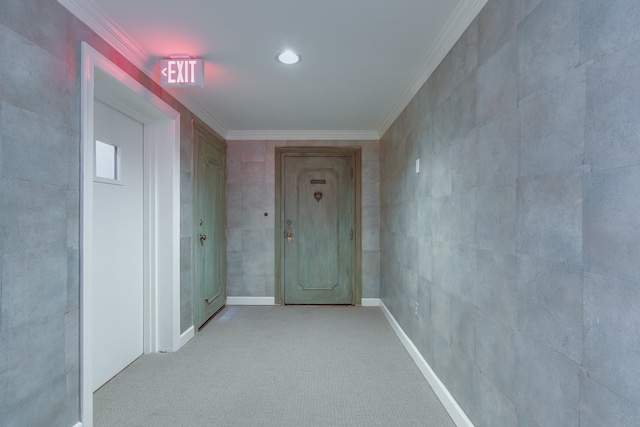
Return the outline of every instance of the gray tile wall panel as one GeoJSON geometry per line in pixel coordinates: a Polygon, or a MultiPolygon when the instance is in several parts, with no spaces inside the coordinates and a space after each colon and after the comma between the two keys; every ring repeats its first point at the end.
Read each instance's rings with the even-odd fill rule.
{"type": "Polygon", "coordinates": [[[586,62],[592,58],[599,58],[626,48],[631,44],[640,41],[640,33],[637,27],[638,22],[637,18],[640,14],[640,3],[634,0],[614,0],[607,2],[599,0],[582,0],[580,18],[580,45],[581,61],[586,62]]]}
{"type": "MultiPolygon", "coordinates": [[[[458,40],[449,53],[453,69],[452,84],[455,87],[469,76],[477,68],[478,62],[478,26],[477,21],[473,21],[470,25],[459,40],[458,40]]],[[[471,108],[475,108],[472,104],[471,108]]]]}
{"type": "Polygon", "coordinates": [[[476,88],[477,94],[477,118],[476,122],[478,126],[483,126],[507,113],[515,110],[517,105],[517,94],[518,84],[517,61],[518,57],[515,40],[509,40],[478,68],[476,88]]]}
{"type": "MultiPolygon", "coordinates": [[[[61,375],[50,381],[42,381],[42,385],[38,389],[30,398],[21,400],[9,406],[4,414],[0,412],[4,426],[9,427],[38,426],[63,427],[67,427],[76,423],[78,419],[77,401],[75,402],[68,398],[67,394],[66,377],[61,375]],[[67,402],[70,401],[71,412],[68,418],[66,412],[67,402]],[[69,419],[74,420],[70,424],[69,419]],[[73,412],[75,416],[71,415],[73,412]]],[[[77,395],[77,389],[75,393],[71,393],[74,399],[77,395]]]]}
{"type": "Polygon", "coordinates": [[[70,94],[71,83],[67,78],[67,64],[61,59],[53,56],[47,51],[41,47],[0,25],[1,36],[0,41],[0,51],[7,53],[0,64],[0,78],[2,101],[17,108],[32,112],[41,117],[62,123],[71,123],[77,117],[70,112],[78,110],[79,106],[73,106],[70,94]]]}
{"type": "Polygon", "coordinates": [[[510,0],[499,0],[488,2],[484,9],[478,14],[478,62],[481,64],[501,47],[509,40],[513,40],[515,35],[518,12],[519,2],[510,0]]]}
{"type": "Polygon", "coordinates": [[[640,279],[640,216],[640,167],[636,166],[595,172],[585,177],[584,236],[585,270],[594,273],[636,281],[640,279]]]}
{"type": "Polygon", "coordinates": [[[565,172],[518,179],[518,252],[570,263],[582,264],[582,216],[583,212],[582,172],[565,172]]]}
{"type": "Polygon", "coordinates": [[[518,405],[534,420],[540,425],[579,426],[579,366],[550,349],[522,336],[517,334],[515,343],[516,359],[516,396],[518,405]]]}
{"type": "Polygon", "coordinates": [[[502,324],[489,316],[479,313],[477,317],[476,328],[476,350],[477,356],[476,363],[481,373],[502,393],[507,396],[513,395],[516,388],[516,371],[515,334],[513,329],[502,324]]]}
{"type": "Polygon", "coordinates": [[[518,329],[523,333],[535,339],[575,362],[580,364],[582,357],[583,293],[582,270],[579,265],[574,265],[523,255],[519,255],[517,265],[517,297],[518,329]]]}
{"type": "Polygon", "coordinates": [[[380,295],[392,314],[409,325],[412,339],[471,420],[478,426],[511,425],[534,427],[545,425],[640,425],[638,378],[640,367],[637,314],[640,248],[640,179],[638,65],[640,54],[640,7],[634,1],[574,0],[490,0],[413,100],[380,141],[381,272],[380,295]],[[416,238],[418,269],[417,293],[407,289],[406,261],[399,242],[416,238]],[[430,311],[406,323],[414,295],[419,299],[429,294],[430,311]],[[421,174],[406,174],[417,152],[421,157],[421,174]],[[476,110],[476,124],[469,122],[467,112],[476,110]],[[416,206],[415,217],[405,210],[416,206]],[[475,348],[468,343],[475,333],[475,348]]]}
{"type": "Polygon", "coordinates": [[[513,111],[478,129],[478,185],[482,187],[496,187],[514,185],[519,169],[519,129],[517,117],[517,111],[513,111]]]}
{"type": "Polygon", "coordinates": [[[518,99],[522,99],[534,92],[543,88],[555,79],[564,75],[579,64],[580,42],[580,6],[581,0],[568,0],[562,1],[542,0],[518,25],[517,31],[518,49],[518,99]]]}
{"type": "Polygon", "coordinates": [[[640,96],[640,83],[637,78],[637,71],[640,66],[640,41],[625,49],[603,58],[588,68],[587,73],[586,116],[586,159],[592,166],[594,170],[640,165],[640,144],[638,138],[640,131],[640,112],[637,107],[637,101],[640,96]]]}
{"type": "Polygon", "coordinates": [[[67,54],[67,42],[66,38],[68,14],[64,8],[57,2],[7,0],[0,3],[0,24],[4,25],[30,41],[35,45],[43,47],[47,52],[61,60],[66,60],[67,54]],[[34,25],[34,19],[43,16],[47,19],[38,19],[38,25],[34,25]]]}
{"type": "Polygon", "coordinates": [[[48,384],[65,373],[65,328],[64,315],[58,313],[52,316],[46,317],[25,326],[8,329],[1,332],[5,356],[6,373],[4,377],[6,387],[3,402],[9,406],[13,405],[38,393],[42,386],[48,384]]]}
{"type": "Polygon", "coordinates": [[[46,251],[26,254],[10,254],[2,256],[2,292],[3,298],[0,313],[4,330],[20,326],[25,326],[30,323],[52,315],[64,312],[67,307],[67,249],[63,247],[46,251]]]}
{"type": "Polygon", "coordinates": [[[19,253],[25,251],[36,251],[56,247],[60,248],[66,247],[67,235],[67,203],[66,192],[63,187],[10,179],[0,178],[0,210],[3,214],[0,218],[0,254],[19,253]]]}
{"type": "Polygon", "coordinates": [[[504,255],[486,250],[478,250],[477,269],[478,267],[476,309],[480,312],[493,318],[512,329],[516,329],[518,311],[516,282],[517,264],[515,255],[504,255]]]}
{"type": "Polygon", "coordinates": [[[585,427],[628,426],[635,425],[640,417],[640,405],[616,394],[606,387],[598,383],[585,375],[581,375],[581,403],[580,426],[585,427]]]}
{"type": "Polygon", "coordinates": [[[556,170],[562,170],[580,167],[584,161],[584,139],[586,94],[586,71],[583,67],[572,71],[563,76],[557,84],[545,90],[540,90],[521,100],[518,107],[520,134],[520,176],[544,174],[556,170]]]}
{"type": "Polygon", "coordinates": [[[460,357],[465,357],[471,362],[476,361],[476,337],[477,331],[476,312],[474,306],[458,298],[452,298],[450,310],[451,320],[451,342],[452,350],[456,352],[460,357]]]}
{"type": "Polygon", "coordinates": [[[474,126],[467,134],[454,142],[451,152],[452,170],[452,192],[455,193],[463,191],[473,189],[478,185],[478,141],[477,128],[474,126]]]}
{"type": "Polygon", "coordinates": [[[9,104],[3,102],[0,110],[1,114],[2,144],[2,164],[1,169],[4,177],[63,186],[68,186],[69,173],[68,168],[69,155],[67,146],[73,135],[65,126],[58,121],[53,121],[34,113],[14,107],[9,104]]]}
{"type": "Polygon", "coordinates": [[[637,327],[640,321],[640,283],[606,277],[594,274],[586,273],[584,277],[584,341],[583,360],[589,377],[638,405],[640,404],[640,385],[635,374],[640,360],[640,341],[637,337],[637,327]]]}

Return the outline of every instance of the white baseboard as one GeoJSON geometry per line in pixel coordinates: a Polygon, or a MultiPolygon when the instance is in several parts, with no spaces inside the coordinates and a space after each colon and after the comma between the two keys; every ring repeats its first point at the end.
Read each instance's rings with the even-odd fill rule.
{"type": "Polygon", "coordinates": [[[381,300],[379,306],[396,334],[427,381],[430,385],[445,408],[457,426],[462,427],[473,427],[472,423],[447,389],[434,372],[430,366],[387,308],[381,300]]]}
{"type": "Polygon", "coordinates": [[[381,300],[378,298],[362,298],[361,302],[361,306],[366,307],[379,307],[381,304],[381,300]]]}
{"type": "MultiPolygon", "coordinates": [[[[227,296],[227,305],[275,305],[275,297],[249,297],[227,296]]],[[[361,306],[370,307],[376,307],[380,306],[380,298],[362,298],[361,306]]]]}
{"type": "Polygon", "coordinates": [[[189,341],[195,336],[195,329],[193,325],[180,335],[180,337],[177,350],[181,348],[189,341]]]}
{"type": "Polygon", "coordinates": [[[275,297],[246,297],[228,296],[226,303],[228,305],[243,305],[247,306],[264,305],[275,305],[275,297]]]}

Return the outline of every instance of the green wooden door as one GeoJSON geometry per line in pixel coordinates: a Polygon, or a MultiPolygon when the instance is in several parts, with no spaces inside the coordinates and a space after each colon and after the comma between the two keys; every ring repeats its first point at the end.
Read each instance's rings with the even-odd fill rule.
{"type": "Polygon", "coordinates": [[[351,156],[325,156],[321,157],[292,156],[284,158],[284,199],[283,219],[285,232],[283,236],[284,270],[284,304],[352,304],[354,300],[353,289],[354,220],[355,196],[353,174],[353,161],[351,156]]]}
{"type": "Polygon", "coordinates": [[[196,157],[196,169],[194,199],[195,214],[194,218],[195,274],[194,299],[194,323],[197,328],[201,326],[226,304],[226,217],[225,196],[226,192],[225,171],[226,146],[223,142],[217,141],[213,135],[202,128],[196,127],[195,135],[196,157]]]}

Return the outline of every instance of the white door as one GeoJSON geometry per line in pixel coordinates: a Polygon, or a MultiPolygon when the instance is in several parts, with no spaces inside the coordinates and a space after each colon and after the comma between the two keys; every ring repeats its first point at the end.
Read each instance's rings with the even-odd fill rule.
{"type": "Polygon", "coordinates": [[[143,124],[96,100],[94,121],[95,173],[93,184],[94,202],[93,210],[94,220],[92,300],[93,332],[93,377],[94,391],[100,387],[143,353],[143,124]]]}

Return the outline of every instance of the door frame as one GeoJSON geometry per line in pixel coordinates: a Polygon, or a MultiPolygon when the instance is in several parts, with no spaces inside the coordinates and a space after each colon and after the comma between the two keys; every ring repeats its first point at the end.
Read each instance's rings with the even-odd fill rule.
{"type": "Polygon", "coordinates": [[[355,202],[354,215],[354,248],[352,256],[352,282],[353,286],[352,293],[352,305],[360,306],[362,302],[362,227],[361,202],[362,198],[361,187],[361,147],[275,147],[275,257],[275,287],[274,292],[275,304],[284,305],[284,247],[283,243],[285,228],[283,216],[284,206],[284,161],[286,157],[316,157],[349,156],[353,159],[354,169],[355,202]]]}
{"type": "Polygon", "coordinates": [[[145,354],[163,351],[175,351],[193,336],[193,327],[180,334],[180,114],[116,65],[85,42],[81,42],[81,84],[80,205],[80,416],[83,426],[93,426],[92,329],[93,321],[91,309],[92,300],[93,190],[94,168],[94,105],[96,98],[144,124],[143,194],[143,283],[144,302],[143,307],[143,349],[145,354]]]}

